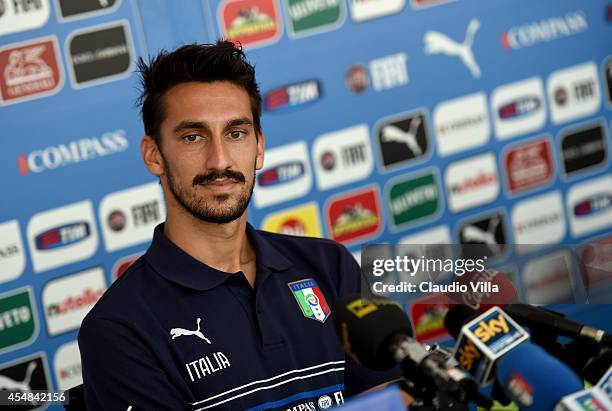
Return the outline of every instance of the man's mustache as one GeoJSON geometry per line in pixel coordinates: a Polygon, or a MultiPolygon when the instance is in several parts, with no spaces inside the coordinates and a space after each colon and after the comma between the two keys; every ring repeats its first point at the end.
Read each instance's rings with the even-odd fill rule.
{"type": "Polygon", "coordinates": [[[233,180],[240,183],[245,183],[245,178],[243,174],[237,171],[227,169],[225,170],[212,170],[206,173],[202,174],[196,175],[193,180],[193,186],[194,186],[211,182],[217,179],[221,179],[225,178],[233,180]]]}

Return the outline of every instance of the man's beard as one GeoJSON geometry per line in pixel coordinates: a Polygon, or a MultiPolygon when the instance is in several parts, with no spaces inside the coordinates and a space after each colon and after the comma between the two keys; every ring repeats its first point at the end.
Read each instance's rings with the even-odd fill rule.
{"type": "Polygon", "coordinates": [[[211,195],[212,200],[208,201],[196,193],[195,188],[200,184],[213,181],[218,178],[226,178],[242,184],[246,184],[246,180],[243,174],[239,172],[231,170],[213,170],[207,173],[197,175],[193,180],[191,190],[186,190],[177,184],[167,161],[163,160],[166,164],[168,187],[170,191],[180,206],[187,211],[194,217],[205,222],[220,224],[225,224],[233,221],[241,217],[247,208],[253,193],[255,178],[255,166],[253,172],[253,177],[250,183],[250,187],[246,191],[241,191],[235,205],[224,205],[222,204],[230,199],[230,194],[222,193],[224,194],[211,195]]]}

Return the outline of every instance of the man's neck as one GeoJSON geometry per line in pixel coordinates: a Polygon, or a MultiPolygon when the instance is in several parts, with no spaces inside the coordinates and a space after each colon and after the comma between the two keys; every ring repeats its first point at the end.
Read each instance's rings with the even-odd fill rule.
{"type": "Polygon", "coordinates": [[[250,243],[246,234],[247,217],[246,212],[239,218],[229,223],[223,224],[210,223],[199,220],[185,210],[168,210],[168,214],[164,228],[164,234],[177,246],[197,260],[211,267],[224,272],[231,273],[242,271],[251,285],[254,286],[256,264],[255,251],[250,243]]]}

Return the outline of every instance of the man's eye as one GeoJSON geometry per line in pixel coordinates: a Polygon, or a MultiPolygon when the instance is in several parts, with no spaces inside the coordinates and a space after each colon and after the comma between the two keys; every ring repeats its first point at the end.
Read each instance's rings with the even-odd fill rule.
{"type": "Polygon", "coordinates": [[[201,136],[196,134],[191,134],[193,135],[188,135],[183,138],[187,143],[194,143],[199,141],[203,138],[201,136]]]}
{"type": "Polygon", "coordinates": [[[239,139],[243,137],[246,133],[243,131],[237,130],[235,130],[230,132],[230,137],[233,139],[239,139]]]}

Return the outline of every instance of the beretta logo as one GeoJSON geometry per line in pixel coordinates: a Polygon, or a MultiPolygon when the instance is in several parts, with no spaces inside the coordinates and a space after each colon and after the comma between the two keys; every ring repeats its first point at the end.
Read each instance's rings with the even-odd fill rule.
{"type": "Polygon", "coordinates": [[[270,149],[266,153],[266,160],[264,168],[258,174],[256,180],[256,185],[254,191],[254,199],[256,207],[260,208],[279,203],[303,196],[309,192],[312,186],[312,175],[309,164],[308,155],[308,149],[305,141],[298,141],[285,145],[270,149]]]}
{"type": "Polygon", "coordinates": [[[606,162],[608,155],[608,146],[605,138],[604,125],[602,122],[577,129],[571,131],[561,136],[561,150],[564,169],[566,175],[570,176],[602,165],[606,162]]]}
{"type": "Polygon", "coordinates": [[[285,111],[292,108],[301,107],[314,102],[320,99],[322,95],[322,86],[319,80],[313,79],[295,83],[285,86],[276,88],[266,93],[263,98],[265,110],[269,112],[285,111]]]}
{"type": "MultiPolygon", "coordinates": [[[[39,352],[27,357],[23,357],[0,365],[0,380],[3,390],[12,391],[24,394],[40,392],[48,392],[52,389],[46,356],[44,352],[39,352]]],[[[23,410],[43,410],[50,404],[47,402],[38,402],[34,400],[29,403],[9,408],[23,410]]],[[[6,391],[2,396],[6,399],[6,391]]]]}
{"type": "Polygon", "coordinates": [[[56,37],[52,36],[20,43],[8,45],[0,49],[0,96],[0,100],[5,104],[10,104],[56,94],[63,84],[63,72],[60,61],[56,37]]]}
{"type": "Polygon", "coordinates": [[[66,206],[38,213],[31,218],[27,226],[28,240],[35,272],[40,272],[89,258],[94,254],[98,246],[98,236],[91,201],[84,201],[66,206]]]}
{"type": "Polygon", "coordinates": [[[4,0],[0,2],[0,36],[38,28],[43,26],[47,22],[50,15],[50,9],[49,0],[4,0]]]}
{"type": "Polygon", "coordinates": [[[441,198],[437,174],[432,171],[397,178],[390,181],[385,188],[386,197],[392,225],[394,229],[402,229],[415,224],[424,220],[433,218],[441,209],[441,198]]]}
{"type": "Polygon", "coordinates": [[[567,195],[567,206],[571,229],[573,237],[577,237],[603,230],[612,225],[612,176],[608,175],[603,176],[591,179],[571,187],[567,195]]]}
{"type": "Polygon", "coordinates": [[[433,121],[437,139],[437,151],[442,156],[446,156],[482,146],[489,140],[491,132],[486,97],[485,93],[479,92],[443,102],[436,106],[433,113],[433,121]]]}
{"type": "Polygon", "coordinates": [[[398,13],[405,7],[405,0],[350,0],[349,3],[352,19],[357,22],[360,22],[392,14],[398,13]]]}
{"type": "Polygon", "coordinates": [[[17,220],[12,220],[0,224],[0,265],[2,269],[0,273],[0,283],[7,282],[17,278],[22,275],[25,268],[26,259],[19,224],[17,220]]]}
{"type": "Polygon", "coordinates": [[[278,5],[276,0],[223,0],[219,6],[219,16],[220,26],[225,37],[233,41],[237,41],[246,47],[260,46],[269,44],[276,41],[280,38],[282,26],[278,5]]]}
{"type": "Polygon", "coordinates": [[[158,183],[154,182],[126,189],[109,194],[102,199],[99,209],[99,219],[102,223],[102,229],[106,250],[110,252],[135,245],[151,240],[155,226],[164,220],[166,213],[165,204],[161,187],[158,183]]]}
{"type": "Polygon", "coordinates": [[[512,194],[539,187],[548,184],[552,179],[554,175],[554,161],[552,156],[551,145],[548,139],[545,137],[528,142],[524,142],[509,149],[505,153],[503,159],[505,165],[508,191],[512,194]]]}
{"type": "Polygon", "coordinates": [[[567,250],[563,249],[541,257],[532,259],[524,265],[522,275],[522,282],[525,288],[525,295],[526,299],[534,304],[570,303],[572,304],[576,303],[573,287],[573,275],[571,265],[571,257],[567,250]]]}
{"type": "Polygon", "coordinates": [[[529,246],[524,248],[531,251],[535,248],[528,245],[539,245],[554,244],[560,242],[566,234],[566,225],[564,215],[562,198],[559,191],[554,191],[535,197],[531,197],[516,204],[512,210],[511,218],[514,231],[515,244],[522,244],[529,246]]]}
{"type": "Polygon", "coordinates": [[[60,144],[32,151],[26,155],[19,155],[18,160],[19,172],[23,175],[28,175],[30,172],[35,173],[39,173],[78,163],[121,152],[127,150],[128,146],[128,141],[125,130],[121,129],[105,133],[100,137],[90,137],[72,141],[66,144],[60,144]]]}
{"type": "Polygon", "coordinates": [[[83,383],[82,374],[82,369],[79,349],[77,341],[73,341],[60,346],[56,352],[54,360],[54,367],[56,380],[60,391],[64,391],[72,387],[74,387],[83,383]]]}
{"type": "Polygon", "coordinates": [[[128,21],[123,21],[76,30],[69,35],[66,42],[66,47],[71,73],[72,84],[74,88],[81,88],[124,78],[129,76],[134,58],[134,54],[128,21]]]}
{"type": "Polygon", "coordinates": [[[386,169],[405,166],[423,159],[426,157],[429,151],[429,137],[428,126],[425,112],[418,112],[382,120],[377,127],[377,137],[382,166],[386,169]]]}
{"type": "Polygon", "coordinates": [[[324,134],[316,138],[313,144],[312,151],[317,179],[317,185],[320,190],[330,189],[338,186],[363,179],[369,176],[374,168],[374,163],[370,140],[369,127],[365,124],[355,126],[324,134]]]}
{"type": "Polygon", "coordinates": [[[34,297],[32,287],[25,287],[19,289],[13,290],[0,294],[0,353],[14,350],[30,344],[36,339],[39,331],[38,317],[34,303],[34,297]]]}
{"type": "Polygon", "coordinates": [[[539,77],[533,77],[528,79],[500,86],[493,91],[491,99],[491,107],[493,115],[496,134],[498,138],[503,140],[515,137],[519,135],[535,131],[543,127],[546,121],[546,111],[544,101],[544,89],[542,81],[539,77]]]}
{"type": "Polygon", "coordinates": [[[285,0],[288,19],[288,28],[290,37],[299,37],[323,32],[332,30],[338,27],[342,24],[344,17],[344,2],[339,0],[329,0],[325,1],[309,0],[285,0]]]}
{"type": "Polygon", "coordinates": [[[355,191],[334,196],[329,201],[326,206],[326,221],[329,232],[333,240],[347,244],[353,243],[370,239],[378,235],[383,226],[383,220],[380,205],[378,188],[374,186],[355,191]]]}
{"type": "Polygon", "coordinates": [[[546,18],[536,22],[532,22],[510,28],[507,32],[502,33],[501,42],[504,49],[509,50],[515,50],[536,45],[542,43],[548,42],[582,33],[588,30],[588,22],[584,11],[572,11],[563,16],[558,16],[546,18]]]}
{"type": "Polygon", "coordinates": [[[42,293],[42,300],[48,332],[52,336],[75,329],[79,328],[82,321],[85,316],[106,290],[106,280],[102,268],[98,267],[49,281],[44,287],[42,293]]]}
{"type": "Polygon", "coordinates": [[[56,0],[58,5],[58,12],[61,22],[105,14],[115,11],[119,6],[122,0],[81,0],[77,1],[71,0],[56,0]]]}
{"type": "Polygon", "coordinates": [[[273,213],[265,217],[262,223],[262,230],[291,235],[314,237],[322,237],[322,231],[319,210],[316,202],[311,202],[289,209],[273,213]]]}
{"type": "Polygon", "coordinates": [[[552,121],[556,124],[567,122],[594,114],[598,111],[601,104],[601,94],[596,64],[592,62],[585,63],[555,71],[549,77],[547,85],[547,92],[550,104],[552,121]]]}

